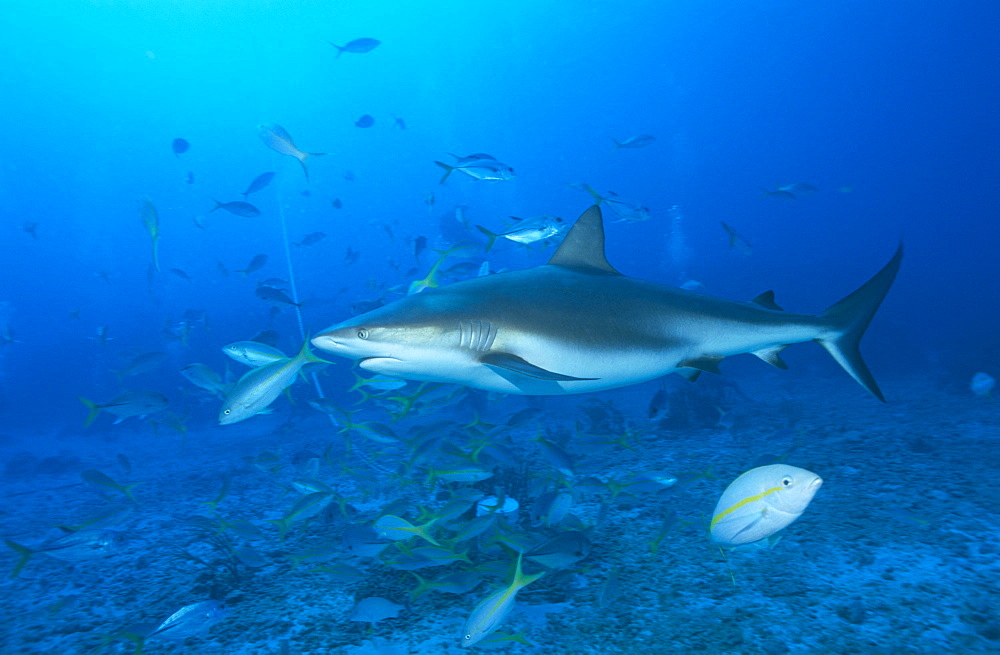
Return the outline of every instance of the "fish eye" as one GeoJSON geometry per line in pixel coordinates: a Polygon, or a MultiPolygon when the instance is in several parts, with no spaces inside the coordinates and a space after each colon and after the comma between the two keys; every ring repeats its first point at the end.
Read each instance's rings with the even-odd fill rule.
{"type": "Polygon", "coordinates": [[[231,412],[230,408],[223,411],[225,415],[229,415],[231,412]]]}
{"type": "Polygon", "coordinates": [[[782,485],[786,487],[790,486],[791,485],[793,481],[791,477],[790,476],[786,476],[782,481],[782,485]]]}
{"type": "Polygon", "coordinates": [[[464,638],[467,640],[471,639],[471,634],[466,634],[464,638]]]}
{"type": "Polygon", "coordinates": [[[357,333],[358,338],[363,340],[367,340],[369,336],[369,331],[366,329],[359,329],[357,333]]]}

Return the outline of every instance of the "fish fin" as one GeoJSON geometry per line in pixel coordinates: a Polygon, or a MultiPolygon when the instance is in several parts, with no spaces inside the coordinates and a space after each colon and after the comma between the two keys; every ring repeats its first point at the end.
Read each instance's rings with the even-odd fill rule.
{"type": "Polygon", "coordinates": [[[338,50],[337,54],[335,58],[339,58],[343,53],[344,52],[344,48],[333,43],[328,41],[329,44],[334,47],[338,50]]]}
{"type": "Polygon", "coordinates": [[[499,235],[495,233],[480,225],[474,226],[480,231],[487,236],[488,240],[486,247],[484,252],[489,252],[495,243],[495,242],[499,235]]]}
{"type": "Polygon", "coordinates": [[[85,428],[90,426],[100,413],[101,409],[97,404],[83,397],[79,397],[79,399],[83,404],[89,408],[89,413],[85,420],[84,427],[85,428]]]}
{"type": "Polygon", "coordinates": [[[439,183],[440,184],[444,184],[448,177],[455,168],[455,167],[449,165],[439,161],[434,161],[434,163],[446,170],[439,183]]]}
{"type": "Polygon", "coordinates": [[[211,210],[208,212],[211,213],[219,209],[224,204],[213,198],[210,199],[215,203],[215,207],[211,210]]]}
{"type": "Polygon", "coordinates": [[[901,242],[893,257],[884,267],[862,286],[824,311],[819,317],[829,322],[833,332],[832,336],[821,337],[816,339],[847,372],[860,384],[882,402],[886,401],[875,380],[861,356],[859,348],[860,340],[897,276],[903,256],[903,247],[901,242]]]}
{"type": "Polygon", "coordinates": [[[727,233],[729,241],[729,248],[735,247],[737,239],[736,233],[728,224],[724,222],[720,222],[721,226],[724,228],[727,233]]]}
{"type": "Polygon", "coordinates": [[[682,361],[678,365],[678,367],[691,368],[706,372],[717,374],[721,373],[718,364],[723,358],[723,356],[713,355],[703,355],[703,356],[682,361]]]}
{"type": "Polygon", "coordinates": [[[509,353],[493,352],[482,355],[479,361],[483,364],[492,368],[497,368],[521,374],[526,376],[544,380],[563,381],[571,381],[594,380],[599,378],[580,378],[552,372],[532,364],[517,356],[509,353]]]}
{"type": "Polygon", "coordinates": [[[779,354],[783,349],[787,347],[787,343],[780,345],[759,350],[752,353],[767,363],[780,369],[787,370],[788,368],[787,364],[780,358],[779,354]]]}
{"type": "Polygon", "coordinates": [[[589,273],[600,274],[621,275],[618,271],[609,264],[605,255],[605,243],[602,213],[598,205],[593,205],[579,217],[547,264],[582,270],[589,273]]]}
{"type": "Polygon", "coordinates": [[[311,157],[322,156],[328,153],[308,153],[302,152],[300,157],[296,157],[300,164],[302,168],[307,182],[309,182],[309,172],[306,161],[311,157]]]}
{"type": "Polygon", "coordinates": [[[760,294],[750,301],[765,308],[777,311],[784,311],[784,309],[777,304],[774,297],[774,290],[769,290],[760,294]]]}
{"type": "Polygon", "coordinates": [[[313,354],[309,346],[310,342],[308,334],[303,343],[297,356],[302,358],[308,363],[330,364],[332,363],[313,354]]]}
{"type": "Polygon", "coordinates": [[[679,370],[675,371],[677,374],[686,379],[690,382],[695,382],[700,376],[702,372],[701,370],[693,369],[688,369],[686,370],[679,370]]]}
{"type": "Polygon", "coordinates": [[[612,137],[608,137],[613,143],[614,145],[613,152],[617,152],[621,147],[623,145],[620,143],[612,137]]]}
{"type": "Polygon", "coordinates": [[[11,578],[16,578],[28,562],[31,556],[36,551],[8,539],[4,539],[5,543],[18,554],[19,559],[9,576],[11,578]]]}

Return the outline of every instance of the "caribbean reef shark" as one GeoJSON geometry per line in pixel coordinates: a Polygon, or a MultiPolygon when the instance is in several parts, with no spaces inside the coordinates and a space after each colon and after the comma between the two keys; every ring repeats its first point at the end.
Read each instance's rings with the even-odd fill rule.
{"type": "Polygon", "coordinates": [[[901,245],[886,266],[856,291],[816,316],[782,311],[770,290],[749,302],[733,301],[622,275],[605,258],[603,218],[598,206],[592,206],[581,215],[546,265],[471,279],[424,291],[339,323],[317,335],[311,342],[319,349],[359,361],[360,368],[399,378],[456,383],[482,389],[515,394],[550,395],[590,392],[643,382],[675,371],[692,379],[703,371],[719,373],[718,363],[725,357],[748,352],[779,368],[788,368],[778,353],[790,344],[816,340],[863,387],[884,402],[884,397],[857,348],[861,338],[896,277],[902,258],[901,245]]]}

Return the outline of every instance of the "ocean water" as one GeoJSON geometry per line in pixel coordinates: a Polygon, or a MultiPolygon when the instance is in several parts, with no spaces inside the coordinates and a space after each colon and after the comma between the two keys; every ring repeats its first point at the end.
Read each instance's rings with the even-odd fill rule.
{"type": "MultiPolygon", "coordinates": [[[[0,180],[0,480],[2,528],[0,653],[455,653],[464,648],[530,653],[987,653],[1000,651],[1000,576],[998,347],[1000,166],[999,7],[993,2],[466,2],[44,0],[7,6],[0,17],[4,133],[0,180]],[[648,344],[621,343],[649,314],[618,316],[594,275],[566,313],[543,282],[509,291],[509,273],[544,266],[576,220],[596,202],[602,212],[608,262],[626,276],[740,302],[773,289],[777,305],[793,313],[817,315],[876,275],[903,243],[903,262],[860,347],[886,403],[858,384],[808,335],[781,352],[786,371],[744,354],[725,358],[719,374],[638,376],[648,344]],[[379,377],[331,351],[311,349],[328,364],[292,359],[309,337],[378,307],[443,299],[472,284],[487,310],[508,295],[528,309],[495,319],[498,344],[524,314],[539,312],[573,342],[597,340],[580,364],[553,345],[525,375],[479,365],[527,384],[541,375],[616,376],[635,383],[575,395],[509,394],[445,382],[379,377]],[[823,478],[822,487],[790,514],[772,503],[790,466],[823,478]],[[223,352],[228,344],[252,340],[274,348],[259,392],[248,392],[250,367],[223,352]],[[750,547],[723,548],[711,538],[726,507],[756,536],[750,547]],[[269,392],[267,412],[219,425],[233,399],[269,392]],[[739,506],[715,507],[737,477],[765,466],[778,476],[761,488],[733,487],[739,506]],[[580,317],[614,317],[622,333],[592,335],[580,317]]],[[[717,345],[734,327],[676,325],[717,345]]],[[[445,365],[437,352],[416,371],[445,365]]]]}

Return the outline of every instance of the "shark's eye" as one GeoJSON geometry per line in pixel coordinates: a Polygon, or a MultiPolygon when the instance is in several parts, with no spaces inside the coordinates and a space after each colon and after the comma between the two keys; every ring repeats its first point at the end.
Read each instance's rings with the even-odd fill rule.
{"type": "Polygon", "coordinates": [[[368,330],[364,329],[359,329],[357,333],[358,338],[363,340],[367,340],[369,336],[369,334],[368,330]]]}
{"type": "Polygon", "coordinates": [[[782,485],[786,487],[791,486],[792,482],[793,482],[791,477],[787,476],[782,480],[782,485]]]}
{"type": "Polygon", "coordinates": [[[231,412],[231,410],[227,409],[223,411],[225,415],[229,415],[231,412]]]}

